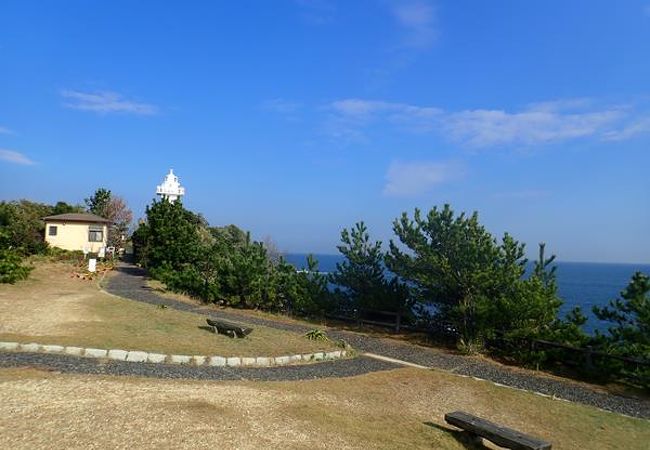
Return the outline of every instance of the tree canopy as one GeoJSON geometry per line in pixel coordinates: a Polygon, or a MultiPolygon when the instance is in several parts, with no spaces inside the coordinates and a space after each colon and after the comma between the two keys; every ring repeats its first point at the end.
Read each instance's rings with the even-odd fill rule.
{"type": "Polygon", "coordinates": [[[371,241],[366,224],[362,221],[357,223],[350,229],[343,229],[341,233],[341,244],[337,247],[344,260],[336,265],[336,270],[330,277],[331,282],[343,289],[338,293],[350,307],[362,309],[398,311],[405,312],[408,295],[396,277],[387,278],[384,262],[385,255],[382,249],[382,241],[371,241]]]}
{"type": "Polygon", "coordinates": [[[109,246],[120,247],[127,235],[133,219],[133,215],[126,202],[122,197],[113,195],[110,190],[103,188],[98,188],[90,197],[85,199],[85,202],[88,212],[102,217],[111,221],[108,232],[107,241],[109,246]]]}
{"type": "Polygon", "coordinates": [[[530,279],[524,278],[526,268],[525,247],[506,232],[499,242],[481,225],[476,212],[468,216],[464,213],[456,214],[448,204],[440,208],[434,207],[425,215],[417,208],[412,219],[405,213],[393,223],[393,229],[399,241],[391,241],[386,260],[388,268],[406,282],[414,299],[419,302],[431,304],[435,309],[435,320],[450,324],[458,331],[462,347],[470,349],[478,345],[486,338],[517,332],[534,335],[550,328],[555,321],[561,302],[557,296],[553,272],[544,270],[553,260],[545,259],[530,279]]]}

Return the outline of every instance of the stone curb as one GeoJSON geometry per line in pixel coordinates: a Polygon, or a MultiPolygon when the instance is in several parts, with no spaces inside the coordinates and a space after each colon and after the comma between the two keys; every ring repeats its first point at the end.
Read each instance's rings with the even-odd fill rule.
{"type": "Polygon", "coordinates": [[[111,349],[85,348],[72,346],[46,345],[35,343],[0,342],[0,351],[14,351],[48,353],[56,353],[95,358],[106,358],[121,361],[148,363],[164,363],[200,366],[225,367],[264,367],[283,366],[293,364],[345,358],[349,355],[345,350],[267,357],[263,356],[253,357],[231,357],[196,355],[169,355],[158,353],[151,353],[140,351],[129,351],[117,349],[111,349]]]}

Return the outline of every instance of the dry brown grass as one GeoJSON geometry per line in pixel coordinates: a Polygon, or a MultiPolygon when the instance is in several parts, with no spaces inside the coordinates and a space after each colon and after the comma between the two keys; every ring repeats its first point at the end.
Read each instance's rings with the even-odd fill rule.
{"type": "Polygon", "coordinates": [[[95,282],[71,278],[72,266],[62,263],[39,263],[28,280],[12,285],[0,285],[0,340],[106,348],[152,351],[166,353],[197,354],[231,356],[275,356],[332,349],[334,344],[310,341],[300,335],[257,325],[252,334],[243,339],[232,339],[222,335],[216,335],[204,329],[205,316],[161,308],[116,297],[100,291],[95,282]]]}
{"type": "Polygon", "coordinates": [[[350,378],[289,382],[200,382],[53,374],[29,369],[0,369],[0,448],[242,448],[346,448],[355,449],[378,448],[429,448],[452,449],[476,448],[466,443],[462,436],[444,423],[444,412],[462,409],[549,440],[555,449],[645,449],[650,441],[650,421],[629,418],[441,372],[403,369],[350,378]]]}

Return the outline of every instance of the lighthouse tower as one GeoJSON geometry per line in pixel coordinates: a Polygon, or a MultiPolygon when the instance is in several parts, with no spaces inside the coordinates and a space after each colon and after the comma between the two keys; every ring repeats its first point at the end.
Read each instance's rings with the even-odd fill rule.
{"type": "Polygon", "coordinates": [[[171,168],[169,172],[166,176],[162,184],[157,186],[156,193],[161,199],[165,198],[172,203],[183,196],[185,193],[185,189],[180,184],[177,176],[174,174],[171,168]]]}

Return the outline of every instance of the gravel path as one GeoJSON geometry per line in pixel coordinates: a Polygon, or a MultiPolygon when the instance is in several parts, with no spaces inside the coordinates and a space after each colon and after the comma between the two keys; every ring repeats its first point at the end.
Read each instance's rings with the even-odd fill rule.
{"type": "MultiPolygon", "coordinates": [[[[650,418],[650,402],[638,399],[619,396],[595,391],[581,384],[505,367],[488,361],[460,355],[450,354],[439,350],[396,341],[368,336],[357,333],[330,328],[326,331],[331,338],[344,339],[357,350],[389,357],[428,367],[441,369],[464,375],[488,380],[512,387],[540,393],[555,397],[637,417],[650,418]]],[[[309,326],[270,320],[232,311],[215,311],[162,297],[146,286],[145,272],[133,266],[124,265],[119,268],[119,273],[111,278],[106,287],[107,291],[119,296],[158,305],[163,303],[169,307],[219,317],[224,319],[303,333],[309,330],[309,326]]],[[[342,368],[351,361],[337,361],[336,368],[342,368]]],[[[381,371],[385,366],[379,366],[381,371]]]]}
{"type": "Polygon", "coordinates": [[[139,376],[174,379],[244,380],[261,381],[286,381],[355,376],[371,372],[394,369],[400,366],[365,357],[360,357],[349,360],[340,360],[292,366],[261,368],[216,367],[142,363],[96,359],[57,354],[10,352],[0,352],[0,367],[31,367],[68,373],[139,376]]]}
{"type": "MultiPolygon", "coordinates": [[[[650,418],[650,401],[598,392],[582,384],[509,368],[485,360],[447,353],[436,349],[331,328],[326,331],[331,338],[344,339],[359,351],[381,355],[428,367],[446,370],[462,375],[480,378],[523,390],[531,391],[636,417],[650,418]]],[[[136,375],[165,378],[213,379],[222,380],[294,380],[316,378],[352,376],[370,372],[395,368],[393,364],[365,357],[307,365],[269,368],[224,368],[177,366],[158,364],[131,363],[118,361],[104,362],[70,356],[21,353],[0,353],[0,366],[22,366],[27,365],[52,369],[65,372],[136,375]]],[[[232,311],[217,311],[163,297],[146,286],[145,271],[125,263],[119,269],[118,273],[109,279],[105,287],[107,291],[121,297],[156,305],[165,305],[172,308],[255,325],[261,325],[301,333],[308,331],[309,326],[270,320],[232,311]]]]}

